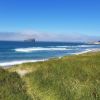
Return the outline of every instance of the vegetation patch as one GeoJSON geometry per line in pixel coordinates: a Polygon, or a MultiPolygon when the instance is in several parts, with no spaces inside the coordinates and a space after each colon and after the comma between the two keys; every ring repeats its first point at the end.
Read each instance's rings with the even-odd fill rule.
{"type": "Polygon", "coordinates": [[[0,100],[32,100],[27,94],[26,88],[24,83],[20,77],[16,72],[9,72],[5,70],[0,68],[0,100]]]}
{"type": "Polygon", "coordinates": [[[29,100],[29,96],[26,94],[29,94],[32,99],[33,100],[100,100],[100,52],[96,52],[98,53],[90,53],[74,56],[70,56],[64,57],[60,59],[52,59],[48,61],[43,62],[29,63],[18,65],[17,65],[14,67],[7,69],[9,71],[0,72],[0,80],[3,79],[4,79],[3,84],[2,81],[0,83],[0,94],[2,89],[3,93],[3,97],[8,97],[11,99],[5,99],[5,98],[2,100],[14,100],[10,98],[12,97],[16,100],[14,95],[18,95],[18,100],[29,100]],[[17,74],[19,69],[21,71],[24,73],[24,75],[19,74],[17,74]],[[8,86],[4,85],[5,84],[9,84],[8,86]],[[9,89],[9,92],[4,92],[7,91],[8,91],[9,89]],[[2,77],[1,79],[1,75],[3,75],[2,77]],[[8,81],[9,79],[10,81],[10,82],[8,81]],[[21,75],[21,79],[20,77],[21,75]]]}

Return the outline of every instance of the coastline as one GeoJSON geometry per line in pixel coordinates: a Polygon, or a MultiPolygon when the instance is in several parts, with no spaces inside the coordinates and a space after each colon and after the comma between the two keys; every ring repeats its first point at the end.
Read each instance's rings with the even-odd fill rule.
{"type": "Polygon", "coordinates": [[[49,60],[50,59],[43,59],[39,60],[26,60],[14,61],[1,63],[0,64],[1,67],[8,68],[15,65],[21,65],[19,64],[30,63],[41,62],[49,60]]]}
{"type": "MultiPolygon", "coordinates": [[[[6,91],[7,89],[10,90],[6,87],[8,87],[8,83],[9,81],[9,86],[11,90],[14,87],[16,91],[16,82],[20,82],[17,85],[18,87],[21,81],[21,80],[25,83],[25,87],[23,88],[27,91],[27,95],[28,95],[34,99],[34,95],[32,94],[36,93],[35,95],[36,97],[40,96],[40,99],[47,100],[48,100],[48,97],[52,99],[53,100],[62,100],[62,93],[64,93],[63,95],[66,100],[66,95],[67,93],[69,97],[67,98],[74,97],[71,99],[79,97],[78,99],[83,98],[83,94],[84,94],[84,98],[88,100],[91,100],[91,96],[93,99],[94,97],[95,96],[90,94],[95,92],[93,91],[96,90],[96,96],[97,94],[99,98],[100,97],[99,92],[100,94],[100,90],[97,89],[100,88],[99,82],[100,83],[100,61],[100,50],[91,50],[93,51],[84,52],[84,54],[80,54],[69,56],[65,56],[60,59],[57,58],[48,60],[48,61],[33,63],[28,63],[17,65],[15,65],[9,68],[1,69],[1,71],[4,70],[1,74],[3,80],[4,78],[8,81],[6,82],[4,81],[6,85],[4,85],[6,91]],[[5,75],[5,70],[7,73],[7,75],[5,75]],[[16,76],[18,76],[17,79],[19,80],[16,80],[16,76]],[[75,93],[77,95],[72,95],[75,93]],[[87,94],[89,94],[88,98],[87,95],[87,94]],[[69,94],[70,91],[70,96],[69,94]],[[60,96],[59,98],[57,97],[60,96]],[[13,81],[14,79],[15,81],[13,81]],[[15,84],[13,83],[15,82],[15,84]],[[11,84],[12,82],[13,84],[11,84]],[[12,85],[14,84],[14,86],[12,85]],[[81,93],[80,91],[81,89],[81,93]],[[64,83],[66,84],[63,84],[64,83]],[[86,91],[83,91],[84,90],[86,91]],[[54,94],[51,94],[52,93],[54,94]]],[[[5,91],[3,95],[5,96],[5,91]]],[[[9,93],[9,92],[10,91],[6,92],[9,93]]],[[[19,93],[18,91],[17,95],[19,93]]],[[[23,84],[22,85],[23,87],[23,84]]],[[[2,85],[1,86],[2,88],[2,85]]],[[[8,95],[9,97],[9,94],[8,95]]]]}
{"type": "MultiPolygon", "coordinates": [[[[47,61],[54,58],[60,59],[65,56],[58,56],[60,57],[55,57],[46,59],[34,60],[26,60],[14,61],[8,62],[0,63],[0,67],[5,68],[5,69],[8,68],[13,67],[11,66],[18,65],[28,63],[42,62],[47,61]]],[[[100,50],[100,49],[87,49],[87,50],[80,52],[76,53],[72,53],[70,56],[74,55],[78,55],[87,53],[92,52],[99,52],[100,50]]],[[[69,55],[64,55],[67,56],[69,55]]]]}

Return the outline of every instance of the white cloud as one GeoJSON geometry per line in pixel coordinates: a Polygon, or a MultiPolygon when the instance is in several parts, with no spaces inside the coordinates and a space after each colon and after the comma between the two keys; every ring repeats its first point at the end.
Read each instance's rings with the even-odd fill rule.
{"type": "Polygon", "coordinates": [[[27,39],[35,38],[36,40],[43,41],[95,41],[100,39],[99,35],[98,37],[96,36],[90,36],[84,35],[77,33],[68,33],[70,34],[66,33],[61,34],[63,33],[56,34],[58,33],[48,33],[44,32],[30,31],[24,31],[22,32],[17,32],[19,33],[11,32],[1,32],[0,35],[0,40],[6,40],[21,41],[27,39]]]}

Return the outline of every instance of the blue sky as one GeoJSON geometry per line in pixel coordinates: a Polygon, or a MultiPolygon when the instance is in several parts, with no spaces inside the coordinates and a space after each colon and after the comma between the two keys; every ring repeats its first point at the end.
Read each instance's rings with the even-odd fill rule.
{"type": "MultiPolygon", "coordinates": [[[[0,32],[3,34],[2,32],[15,32],[16,33],[28,31],[37,31],[41,36],[44,32],[45,34],[47,33],[53,35],[54,33],[56,34],[60,34],[67,35],[71,34],[75,36],[78,35],[78,36],[82,35],[87,36],[100,36],[100,0],[0,0],[0,32]]],[[[4,35],[6,36],[5,33],[4,35]]],[[[10,33],[12,34],[14,33],[10,33]]]]}

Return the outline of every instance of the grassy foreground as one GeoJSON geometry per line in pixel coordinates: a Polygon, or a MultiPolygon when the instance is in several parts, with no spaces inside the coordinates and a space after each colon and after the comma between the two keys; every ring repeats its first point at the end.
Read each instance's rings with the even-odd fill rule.
{"type": "Polygon", "coordinates": [[[0,100],[32,100],[31,97],[28,96],[26,90],[24,83],[20,77],[16,72],[15,72],[10,73],[12,72],[9,73],[8,71],[4,71],[6,70],[0,68],[0,100]]]}
{"type": "Polygon", "coordinates": [[[7,69],[7,73],[12,74],[10,75],[6,75],[0,71],[0,92],[0,100],[14,100],[14,98],[15,98],[15,95],[19,98],[15,100],[30,100],[32,97],[32,100],[100,100],[100,52],[96,52],[98,53],[90,53],[74,56],[62,57],[64,58],[58,59],[53,59],[45,62],[29,63],[16,66],[12,67],[14,68],[7,69]],[[10,96],[8,99],[3,97],[11,95],[10,96]],[[10,90],[8,89],[13,89],[12,88],[16,90],[10,90]],[[5,76],[1,77],[3,74],[5,76]],[[6,84],[6,85],[2,85],[4,84],[6,84]],[[13,83],[15,84],[10,84],[13,83]],[[31,98],[28,97],[30,96],[31,98]],[[19,76],[20,74],[20,78],[19,76]]]}

